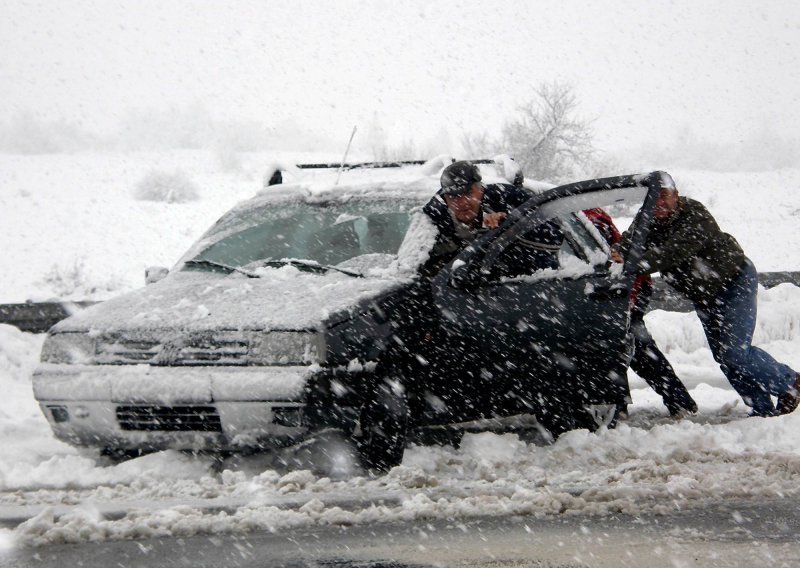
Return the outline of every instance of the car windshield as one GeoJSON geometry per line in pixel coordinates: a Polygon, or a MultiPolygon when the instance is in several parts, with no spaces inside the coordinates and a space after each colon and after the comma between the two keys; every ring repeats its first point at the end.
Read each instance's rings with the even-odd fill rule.
{"type": "Polygon", "coordinates": [[[265,207],[258,211],[249,211],[238,224],[225,220],[225,231],[220,233],[215,241],[186,264],[193,269],[213,269],[220,266],[228,269],[251,268],[278,263],[283,260],[328,266],[341,265],[362,268],[381,263],[390,255],[396,255],[408,228],[411,206],[379,204],[365,206],[357,204],[333,205],[293,204],[276,208],[265,207]]]}

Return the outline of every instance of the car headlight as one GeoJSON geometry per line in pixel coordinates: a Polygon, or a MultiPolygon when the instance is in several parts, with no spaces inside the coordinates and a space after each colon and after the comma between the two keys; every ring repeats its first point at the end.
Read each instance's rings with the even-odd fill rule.
{"type": "Polygon", "coordinates": [[[272,331],[254,334],[250,346],[249,358],[251,362],[259,364],[302,364],[319,363],[325,360],[325,346],[322,334],[317,333],[272,331]]]}
{"type": "Polygon", "coordinates": [[[84,333],[58,333],[60,334],[48,335],[42,347],[41,362],[46,363],[69,364],[88,364],[93,362],[96,352],[96,343],[95,339],[84,333]]]}

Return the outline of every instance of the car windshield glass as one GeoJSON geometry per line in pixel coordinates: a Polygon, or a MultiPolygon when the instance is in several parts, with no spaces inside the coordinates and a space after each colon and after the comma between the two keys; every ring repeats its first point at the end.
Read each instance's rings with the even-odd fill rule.
{"type": "Polygon", "coordinates": [[[249,214],[241,223],[226,231],[186,265],[195,269],[213,266],[211,263],[237,268],[246,267],[251,269],[281,260],[310,261],[323,266],[348,265],[367,267],[372,263],[379,263],[389,255],[396,255],[409,225],[409,212],[399,205],[390,208],[386,205],[361,207],[356,204],[348,206],[295,204],[274,209],[263,208],[260,215],[249,214]]]}

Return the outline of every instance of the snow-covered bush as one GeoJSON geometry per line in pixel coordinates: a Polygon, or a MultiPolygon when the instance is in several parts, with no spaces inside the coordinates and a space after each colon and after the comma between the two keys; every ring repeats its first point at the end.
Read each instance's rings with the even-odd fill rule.
{"type": "Polygon", "coordinates": [[[139,200],[172,203],[180,203],[198,200],[200,194],[198,186],[183,172],[179,170],[173,171],[151,170],[134,187],[133,196],[139,200]]]}
{"type": "Polygon", "coordinates": [[[63,264],[53,264],[49,270],[43,277],[41,281],[48,288],[52,297],[64,300],[76,300],[105,299],[112,292],[118,291],[123,285],[122,279],[115,275],[105,275],[101,277],[90,274],[87,269],[83,258],[76,258],[71,263],[63,264]]]}

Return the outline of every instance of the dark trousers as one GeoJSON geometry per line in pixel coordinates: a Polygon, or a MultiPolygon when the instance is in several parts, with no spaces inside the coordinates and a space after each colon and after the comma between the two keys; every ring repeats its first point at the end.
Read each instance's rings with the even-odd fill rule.
{"type": "Polygon", "coordinates": [[[767,353],[751,344],[757,316],[757,272],[751,261],[746,260],[738,276],[709,302],[695,307],[704,329],[712,353],[729,382],[756,415],[769,416],[776,413],[770,395],[778,396],[784,394],[795,380],[796,372],[788,366],[777,361],[767,353]]]}
{"type": "Polygon", "coordinates": [[[696,411],[697,406],[686,388],[677,376],[672,366],[661,351],[647,329],[643,320],[644,312],[634,308],[631,314],[631,328],[634,338],[634,353],[629,366],[660,396],[672,416],[683,410],[696,411]]]}

